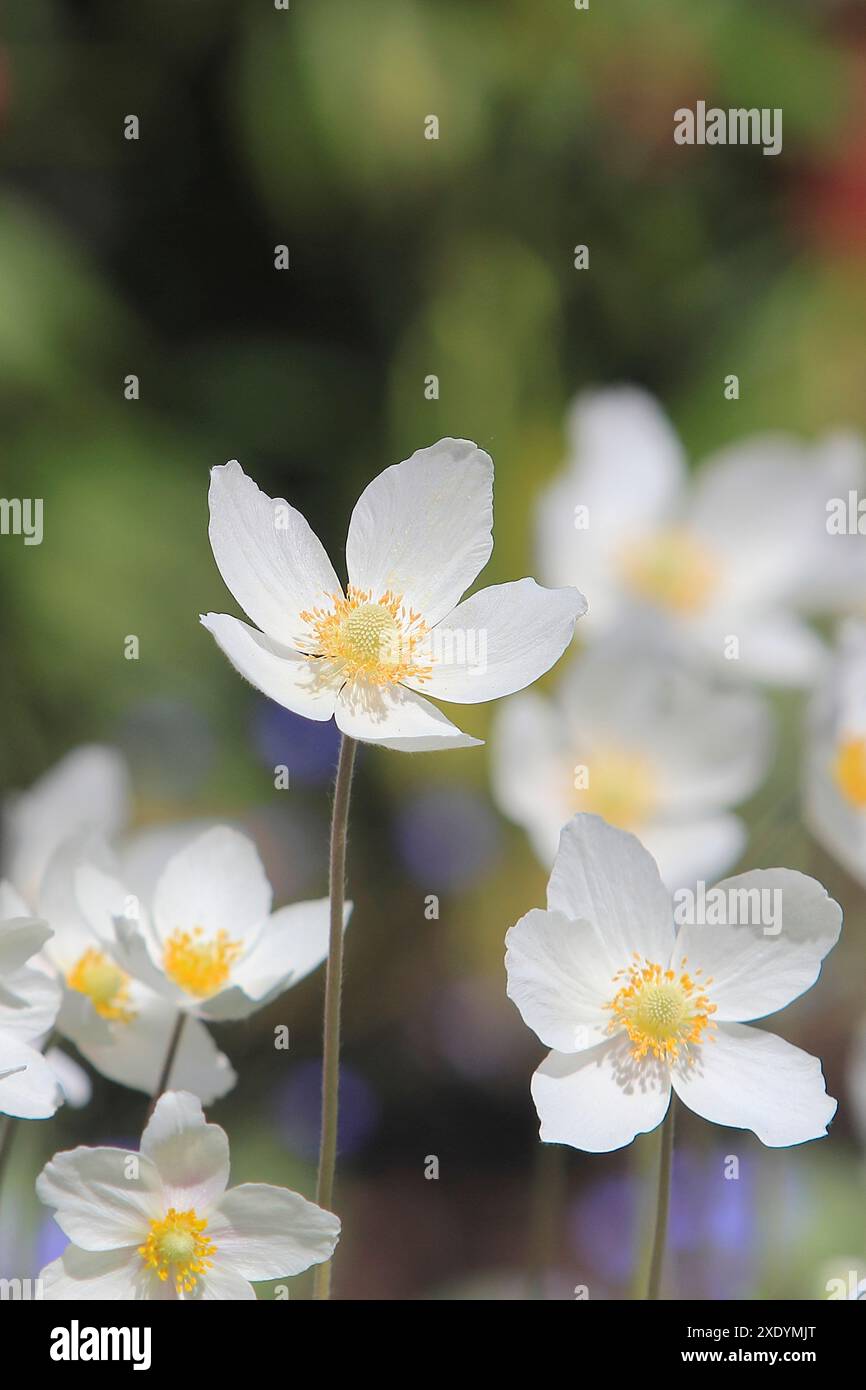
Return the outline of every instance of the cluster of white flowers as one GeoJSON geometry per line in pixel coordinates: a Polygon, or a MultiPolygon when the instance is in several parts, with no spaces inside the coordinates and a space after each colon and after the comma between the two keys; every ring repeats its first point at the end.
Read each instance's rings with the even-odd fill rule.
{"type": "Polygon", "coordinates": [[[0,884],[0,1113],[13,1118],[46,1119],[66,1100],[85,1104],[91,1091],[86,1073],[66,1052],[48,1045],[54,1036],[68,1041],[96,1070],[114,1081],[152,1095],[158,1086],[180,1015],[185,1021],[171,1065],[172,1091],[161,1095],[131,1167],[119,1149],[80,1149],[55,1157],[36,1184],[40,1196],[57,1210],[57,1221],[73,1243],[41,1275],[46,1299],[254,1298],[250,1281],[289,1276],[330,1257],[340,1231],[337,1218],[287,1190],[256,1184],[226,1192],[229,1153],[223,1130],[205,1123],[200,1109],[233,1088],[237,1076],[209,1034],[205,1022],[244,1019],[319,967],[327,952],[328,900],[296,903],[272,913],[272,893],[256,849],[249,839],[231,827],[172,830],[148,876],[136,875],[137,894],[122,882],[124,867],[142,859],[138,837],[120,838],[128,820],[128,774],[117,751],[96,745],[78,749],[5,809],[6,877],[0,884]]]}
{"type": "MultiPolygon", "coordinates": [[[[755,440],[705,463],[691,480],[677,438],[656,405],[640,391],[620,389],[579,398],[570,419],[571,461],[539,503],[539,562],[550,589],[527,578],[464,595],[492,553],[492,460],[471,442],[447,439],[382,472],[360,496],[348,528],[345,589],[306,520],[284,500],[268,498],[234,461],[212,470],[209,539],[223,580],[254,625],[214,612],[201,619],[236,669],[267,697],[312,720],[334,719],[344,737],[409,752],[474,746],[425,696],[469,704],[510,696],[494,720],[492,775],[495,797],[552,869],[546,910],[530,910],[507,934],[508,993],[549,1052],[531,1082],[543,1140],[598,1152],[618,1148],[663,1121],[674,1093],[705,1119],[753,1130],[767,1146],[795,1145],[825,1134],[835,1110],[817,1060],[750,1022],[783,1008],[812,985],[841,928],[841,910],[814,879],[785,869],[755,870],[718,883],[710,912],[681,915],[682,894],[738,861],[748,837],[735,808],[757,791],[772,758],[773,725],[764,694],[747,681],[813,689],[806,806],[813,833],[866,885],[866,628],[850,620],[834,663],[808,619],[816,611],[840,615],[864,567],[860,546],[834,546],[824,520],[828,493],[866,475],[859,441],[838,435],[809,450],[781,436],[755,440]],[[576,581],[592,600],[581,629],[586,642],[550,697],[523,692],[562,657],[587,606],[576,581]]],[[[102,1075],[155,1097],[138,1153],[87,1147],[56,1155],[36,1184],[71,1244],[42,1274],[49,1299],[251,1299],[251,1281],[292,1275],[331,1258],[341,1228],[336,1217],[291,1191],[255,1184],[228,1190],[228,1139],[200,1109],[230,1091],[237,1077],[206,1025],[248,1018],[327,959],[330,909],[325,898],[273,910],[272,891],[253,842],[231,826],[174,828],[145,855],[128,830],[130,789],[124,761],[109,748],[81,748],[4,809],[5,878],[0,886],[0,1112],[25,1119],[48,1118],[64,1100],[86,1102],[87,1076],[52,1040],[64,1039],[102,1075]]]]}

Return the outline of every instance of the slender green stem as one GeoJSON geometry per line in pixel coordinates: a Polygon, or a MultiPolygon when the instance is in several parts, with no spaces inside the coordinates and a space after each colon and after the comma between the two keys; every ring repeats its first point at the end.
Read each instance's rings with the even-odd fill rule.
{"type": "Polygon", "coordinates": [[[658,1190],[655,1225],[647,1293],[647,1300],[658,1300],[663,1270],[670,1199],[674,1140],[676,1097],[672,1091],[669,1108],[661,1129],[658,1190]]]}
{"type": "Polygon", "coordinates": [[[566,1168],[565,1164],[566,1150],[562,1145],[538,1143],[532,1183],[528,1261],[528,1298],[545,1299],[545,1277],[556,1264],[559,1252],[562,1210],[565,1192],[566,1168]]]}
{"type": "Polygon", "coordinates": [[[161,1072],[147,1111],[147,1120],[152,1115],[159,1097],[167,1090],[182,1037],[187,1015],[184,1010],[178,1010],[161,1072]]]}
{"type": "MultiPolygon", "coordinates": [[[[316,1199],[319,1206],[329,1211],[332,1207],[338,1132],[340,1024],[343,966],[343,940],[347,831],[352,776],[357,743],[344,735],[341,743],[332,812],[329,877],[330,908],[329,951],[327,962],[324,1015],[321,1132],[316,1199]]],[[[313,1298],[318,1300],[330,1299],[332,1261],[317,1265],[314,1276],[313,1298]]]]}

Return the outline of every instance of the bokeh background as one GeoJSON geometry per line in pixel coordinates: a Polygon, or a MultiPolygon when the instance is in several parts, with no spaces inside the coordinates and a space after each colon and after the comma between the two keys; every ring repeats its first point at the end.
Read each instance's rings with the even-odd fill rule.
{"type": "MultiPolygon", "coordinates": [[[[352,503],[374,473],[447,433],[474,438],[497,466],[495,550],[485,583],[532,573],[532,503],[563,460],[563,412],[578,389],[622,380],[647,386],[666,405],[694,458],[754,430],[866,427],[863,325],[866,320],[866,15],[857,0],[595,0],[581,13],[567,0],[292,0],[288,12],[258,0],[4,0],[0,15],[0,493],[45,499],[44,544],[0,537],[0,791],[26,787],[75,744],[99,739],[122,748],[133,770],[137,827],[201,818],[237,821],[255,834],[280,901],[325,893],[328,801],[336,734],[269,705],[236,676],[196,619],[229,605],[206,539],[208,467],[236,456],[265,490],[301,508],[338,563],[352,503]],[[674,146],[671,113],[696,102],[784,108],[784,154],[674,146]],[[720,382],[735,370],[743,383],[739,402],[725,401],[720,382]],[[574,270],[574,244],[591,246],[591,270],[574,270]],[[274,790],[276,763],[290,766],[291,789],[274,790]],[[140,660],[123,659],[126,635],[139,636],[140,660]],[[140,117],[140,139],[123,139],[126,115],[140,117]],[[427,115],[439,116],[440,140],[423,139],[427,115]],[[278,244],[289,247],[290,269],[273,268],[278,244]],[[140,399],[124,398],[129,373],[140,378],[140,399]],[[427,375],[439,376],[439,400],[425,398],[427,375]]],[[[348,940],[337,1294],[361,1299],[569,1297],[583,1283],[594,1297],[627,1297],[643,1228],[653,1137],[611,1157],[541,1152],[527,1083],[543,1051],[504,996],[503,934],[543,894],[546,876],[521,832],[495,810],[485,749],[415,756],[361,749],[348,868],[355,913],[348,940]],[[440,896],[439,920],[425,918],[426,895],[440,896]],[[424,1179],[427,1156],[439,1157],[439,1181],[424,1179]]],[[[824,1260],[866,1252],[861,1149],[845,1103],[848,1042],[863,1005],[864,894],[805,834],[796,807],[798,697],[778,698],[784,732],[769,783],[747,814],[762,827],[752,863],[784,862],[816,873],[847,908],[850,940],[779,1031],[823,1057],[830,1091],[842,1101],[830,1140],[785,1153],[685,1116],[680,1131],[668,1292],[708,1298],[822,1296],[824,1260]],[[721,1180],[723,1158],[740,1155],[741,1181],[721,1180]]],[[[322,972],[249,1021],[216,1030],[241,1082],[210,1114],[230,1132],[235,1177],[314,1189],[322,972]],[[278,1022],[291,1025],[291,1052],[272,1049],[278,1022]]],[[[90,1106],[19,1128],[2,1206],[3,1267],[37,1267],[64,1243],[32,1196],[32,1177],[47,1155],[80,1142],[137,1142],[147,1101],[96,1076],[90,1106]]],[[[460,726],[484,738],[489,710],[460,709],[460,726]]]]}

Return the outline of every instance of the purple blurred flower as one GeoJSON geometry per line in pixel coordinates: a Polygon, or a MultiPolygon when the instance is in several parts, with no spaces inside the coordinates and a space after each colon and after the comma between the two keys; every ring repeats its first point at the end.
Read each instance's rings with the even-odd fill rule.
{"type": "Polygon", "coordinates": [[[466,788],[436,787],[404,801],[396,818],[395,833],[399,855],[409,875],[421,886],[432,892],[463,889],[489,872],[501,854],[501,834],[499,824],[484,798],[466,788]]]}
{"type": "MultiPolygon", "coordinates": [[[[705,1154],[682,1149],[675,1153],[668,1237],[668,1277],[673,1287],[690,1296],[726,1300],[745,1296],[755,1275],[757,1190],[755,1164],[742,1161],[737,1180],[725,1178],[725,1154],[719,1150],[705,1154]]],[[[629,1173],[611,1175],[593,1183],[574,1205],[569,1223],[572,1244],[608,1284],[628,1285],[639,1253],[640,1221],[647,1199],[637,1178],[629,1173]]]]}
{"type": "Polygon", "coordinates": [[[319,722],[302,717],[266,699],[256,700],[252,720],[251,736],[258,756],[270,770],[280,765],[288,768],[290,785],[294,782],[310,786],[320,785],[331,778],[337,763],[340,735],[333,720],[319,722]]]}
{"type": "MultiPolygon", "coordinates": [[[[320,1130],[321,1082],[321,1062],[309,1061],[296,1065],[287,1080],[275,1091],[275,1109],[278,1127],[288,1146],[303,1158],[314,1159],[318,1152],[320,1130]]],[[[379,1118],[380,1106],[372,1088],[364,1077],[342,1063],[340,1081],[340,1104],[338,1150],[341,1156],[350,1155],[360,1150],[374,1130],[379,1118]]]]}

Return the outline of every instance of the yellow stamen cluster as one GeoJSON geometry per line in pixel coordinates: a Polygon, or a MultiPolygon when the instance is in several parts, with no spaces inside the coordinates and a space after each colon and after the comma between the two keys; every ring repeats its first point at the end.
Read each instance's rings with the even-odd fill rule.
{"type": "Polygon", "coordinates": [[[130,987],[129,976],[105,953],[95,948],[88,948],[66,974],[66,982],[69,988],[85,995],[90,999],[96,1012],[105,1019],[127,1023],[136,1017],[135,1011],[129,1007],[130,987]]]}
{"type": "Polygon", "coordinates": [[[328,674],[350,681],[360,678],[380,687],[396,684],[410,677],[423,682],[431,674],[431,666],[420,659],[420,650],[430,631],[419,614],[404,605],[402,597],[390,591],[374,600],[370,592],[349,586],[345,597],[341,594],[328,595],[331,606],[302,611],[299,618],[308,625],[308,633],[298,641],[300,649],[323,663],[328,674]]]}
{"type": "Polygon", "coordinates": [[[628,830],[638,826],[648,820],[657,802],[655,779],[650,765],[640,754],[607,747],[596,751],[586,766],[586,787],[581,785],[582,766],[575,771],[576,808],[580,811],[598,814],[609,823],[628,830]]]}
{"type": "Polygon", "coordinates": [[[194,1209],[178,1213],[172,1206],[162,1220],[152,1220],[146,1242],[137,1249],[146,1266],[153,1268],[161,1281],[165,1282],[171,1277],[178,1294],[193,1292],[199,1275],[205,1273],[210,1266],[217,1247],[204,1233],[207,1226],[206,1218],[198,1218],[194,1209]]]}
{"type": "Polygon", "coordinates": [[[701,1043],[707,1030],[715,1027],[710,1017],[717,1009],[704,992],[713,980],[698,981],[702,972],[699,968],[693,976],[686,972],[687,959],[682,959],[679,972],[648,961],[635,952],[632,964],[614,977],[614,984],[621,980],[617,993],[605,1007],[614,1013],[608,1031],[612,1033],[624,1028],[630,1040],[632,1056],[638,1061],[651,1054],[658,1061],[670,1063],[679,1059],[681,1051],[701,1043]]]}
{"type": "Polygon", "coordinates": [[[858,809],[866,809],[866,737],[853,737],[842,741],[838,746],[833,765],[833,774],[835,782],[847,800],[858,809]]]}
{"type": "Polygon", "coordinates": [[[166,975],[189,994],[202,998],[212,995],[224,985],[230,976],[232,965],[242,950],[242,943],[230,940],[227,933],[222,929],[213,936],[206,938],[202,927],[197,927],[192,931],[176,930],[165,943],[163,965],[166,975]]]}
{"type": "Polygon", "coordinates": [[[696,614],[705,608],[717,584],[718,574],[715,562],[702,545],[686,531],[675,527],[659,532],[639,542],[623,557],[621,569],[625,582],[640,597],[684,617],[696,614]]]}

